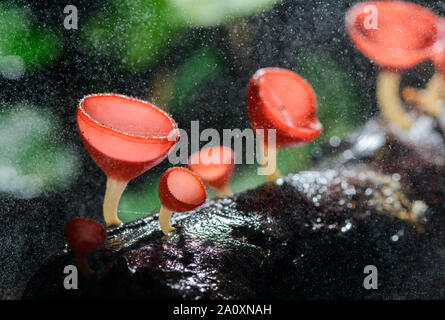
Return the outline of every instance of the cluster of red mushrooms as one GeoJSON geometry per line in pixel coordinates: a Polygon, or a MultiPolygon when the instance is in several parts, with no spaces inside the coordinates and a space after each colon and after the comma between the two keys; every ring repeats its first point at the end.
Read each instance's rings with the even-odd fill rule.
{"type": "MultiPolygon", "coordinates": [[[[104,219],[107,227],[119,226],[121,222],[118,217],[118,203],[123,192],[130,180],[144,173],[165,159],[178,140],[178,128],[172,117],[149,102],[117,94],[97,94],[84,97],[80,102],[77,109],[77,123],[82,142],[93,159],[107,176],[107,181],[103,207],[104,219]]],[[[263,129],[264,135],[260,141],[268,141],[268,129],[276,129],[276,142],[272,147],[264,143],[263,148],[267,152],[269,161],[276,161],[276,153],[278,149],[309,143],[318,137],[322,128],[316,117],[316,98],[311,86],[302,78],[292,71],[278,68],[265,68],[257,71],[252,77],[248,85],[247,104],[248,113],[253,129],[263,129]]],[[[230,182],[235,170],[235,155],[233,150],[226,146],[215,146],[202,149],[189,157],[188,167],[174,167],[167,170],[161,177],[158,189],[159,198],[162,204],[159,214],[159,224],[161,230],[165,236],[176,229],[169,224],[172,212],[188,212],[200,206],[206,201],[206,189],[203,182],[221,197],[231,196],[230,182]]],[[[107,238],[105,228],[97,222],[84,218],[77,218],[68,222],[65,227],[65,237],[76,258],[78,266],[83,275],[87,277],[93,273],[87,261],[88,255],[102,246],[107,238]]],[[[278,169],[266,177],[271,181],[280,177],[278,169]]]]}
{"type": "MultiPolygon", "coordinates": [[[[441,41],[445,23],[430,11],[414,4],[395,1],[359,3],[347,12],[346,19],[347,30],[355,46],[382,68],[377,85],[377,99],[383,115],[387,120],[403,129],[409,129],[414,120],[404,110],[399,94],[401,72],[427,59],[431,59],[441,75],[435,75],[424,90],[406,89],[403,94],[405,98],[431,115],[436,116],[441,112],[440,103],[445,92],[445,85],[442,77],[445,73],[445,50],[441,41]],[[364,29],[364,20],[367,16],[364,7],[374,4],[378,13],[378,29],[364,29]]],[[[107,177],[106,189],[103,206],[104,219],[107,227],[119,226],[118,207],[119,200],[129,181],[144,173],[164,160],[178,141],[179,133],[177,125],[170,115],[148,102],[117,94],[97,94],[84,97],[80,102],[77,109],[78,128],[83,144],[97,165],[103,170],[107,177]]],[[[320,135],[322,127],[316,116],[316,97],[310,84],[294,72],[280,68],[266,68],[258,70],[251,78],[247,90],[247,111],[252,126],[260,136],[268,162],[275,162],[278,149],[302,145],[312,142],[320,135]],[[271,146],[268,142],[269,129],[275,129],[276,140],[271,146]]],[[[232,196],[230,184],[234,171],[234,151],[226,145],[202,149],[189,158],[188,169],[184,167],[169,168],[161,177],[158,190],[162,206],[159,213],[160,228],[165,236],[176,229],[169,224],[172,213],[190,211],[202,205],[206,199],[206,189],[203,182],[221,197],[232,196]]],[[[65,227],[65,237],[77,260],[77,264],[84,276],[89,276],[94,272],[87,263],[88,255],[102,246],[106,240],[106,230],[98,223],[86,218],[77,218],[68,222],[65,227]]],[[[272,182],[281,176],[277,169],[265,177],[272,182]]],[[[271,163],[262,163],[266,167],[271,163]]]]}

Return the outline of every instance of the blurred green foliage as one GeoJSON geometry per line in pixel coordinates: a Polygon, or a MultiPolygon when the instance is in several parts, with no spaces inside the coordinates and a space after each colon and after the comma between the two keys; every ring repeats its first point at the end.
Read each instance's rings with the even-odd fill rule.
{"type": "Polygon", "coordinates": [[[61,39],[56,33],[49,29],[40,27],[34,25],[31,13],[26,9],[16,6],[8,4],[0,4],[0,73],[9,78],[14,79],[20,77],[25,71],[32,72],[40,68],[47,66],[57,59],[61,51],[61,39]]]}
{"type": "Polygon", "coordinates": [[[329,52],[322,48],[313,48],[299,54],[295,67],[295,71],[307,80],[312,86],[316,94],[318,106],[317,115],[322,122],[324,127],[323,135],[318,139],[325,142],[326,137],[330,137],[332,131],[338,131],[339,126],[346,129],[346,131],[354,127],[363,120],[361,106],[361,98],[358,89],[354,84],[350,76],[351,72],[346,66],[342,64],[335,54],[329,52]]]}
{"type": "Polygon", "coordinates": [[[328,143],[329,139],[334,136],[343,139],[355,128],[363,122],[362,100],[359,91],[350,75],[350,70],[344,65],[340,61],[334,54],[321,48],[311,48],[306,51],[300,52],[296,59],[294,71],[306,79],[311,85],[316,93],[318,109],[317,114],[319,120],[323,126],[323,132],[317,140],[307,146],[298,148],[291,148],[280,151],[278,160],[280,169],[283,174],[300,171],[308,167],[313,150],[321,145],[328,143]]]}
{"type": "Polygon", "coordinates": [[[117,63],[127,69],[132,70],[140,70],[146,68],[165,52],[164,51],[173,37],[180,29],[180,24],[178,19],[165,0],[131,0],[127,1],[111,0],[106,9],[96,13],[91,16],[82,29],[83,34],[82,37],[84,44],[94,54],[101,54],[114,59],[117,63]]]}
{"type": "Polygon", "coordinates": [[[216,26],[239,17],[248,16],[269,8],[280,0],[146,0],[131,0],[125,1],[111,0],[106,8],[90,16],[82,30],[83,34],[82,38],[87,51],[92,53],[106,56],[112,58],[120,66],[131,71],[137,71],[144,70],[155,62],[165,51],[173,40],[188,27],[216,26]]]}
{"type": "Polygon", "coordinates": [[[187,25],[207,27],[219,25],[241,17],[249,16],[270,8],[281,0],[167,0],[177,12],[181,18],[187,25]]]}
{"type": "Polygon", "coordinates": [[[78,156],[70,149],[62,145],[61,141],[56,140],[61,128],[57,126],[58,121],[54,116],[38,107],[22,103],[12,106],[1,105],[0,110],[6,110],[0,113],[0,166],[0,193],[5,193],[16,197],[29,198],[38,196],[45,192],[61,189],[68,186],[76,176],[79,166],[78,156]]]}
{"type": "Polygon", "coordinates": [[[187,59],[183,65],[179,67],[175,73],[174,82],[174,88],[171,94],[171,100],[169,110],[172,112],[186,112],[186,107],[194,105],[196,96],[200,96],[207,87],[206,84],[216,77],[220,76],[224,66],[222,59],[216,52],[216,51],[210,48],[205,48],[193,54],[187,59]]]}

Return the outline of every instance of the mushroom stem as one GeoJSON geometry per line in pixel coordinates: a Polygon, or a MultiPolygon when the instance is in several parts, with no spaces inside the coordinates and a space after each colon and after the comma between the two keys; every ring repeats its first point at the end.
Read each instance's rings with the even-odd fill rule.
{"type": "Polygon", "coordinates": [[[175,228],[171,226],[170,221],[171,216],[172,214],[172,210],[169,209],[162,205],[159,214],[159,222],[162,232],[166,235],[172,231],[176,230],[175,229],[175,228]]]}
{"type": "Polygon", "coordinates": [[[218,197],[222,198],[227,197],[229,197],[233,195],[233,192],[231,191],[230,184],[228,184],[223,187],[219,189],[214,189],[214,190],[218,196],[218,197]]]}
{"type": "Polygon", "coordinates": [[[404,109],[400,98],[399,89],[401,77],[400,73],[389,70],[382,70],[379,74],[377,84],[376,92],[378,105],[383,115],[389,122],[394,124],[405,130],[409,130],[413,122],[413,121],[409,116],[404,109]]]}
{"type": "Polygon", "coordinates": [[[409,103],[410,103],[434,117],[438,117],[442,111],[442,100],[445,94],[445,84],[443,79],[441,75],[436,73],[432,77],[427,84],[425,89],[421,90],[416,89],[411,87],[407,87],[403,89],[402,94],[403,98],[409,103]]]}
{"type": "Polygon", "coordinates": [[[117,212],[119,201],[129,181],[123,181],[108,177],[107,180],[106,190],[104,199],[103,208],[104,219],[107,226],[117,226],[122,223],[118,216],[117,212]]]}
{"type": "Polygon", "coordinates": [[[88,262],[88,258],[87,254],[85,254],[75,253],[75,257],[77,265],[78,268],[83,276],[87,278],[88,277],[95,272],[94,271],[91,267],[90,267],[88,262]]]}
{"type": "Polygon", "coordinates": [[[277,157],[278,149],[269,145],[264,144],[263,147],[263,162],[262,167],[263,173],[265,176],[268,182],[272,182],[280,178],[281,174],[277,166],[277,157]]]}

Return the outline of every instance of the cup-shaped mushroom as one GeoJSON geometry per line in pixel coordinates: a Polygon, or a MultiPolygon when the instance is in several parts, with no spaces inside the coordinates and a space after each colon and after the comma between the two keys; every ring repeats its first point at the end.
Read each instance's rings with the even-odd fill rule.
{"type": "Polygon", "coordinates": [[[126,186],[130,180],[140,175],[158,164],[165,159],[170,151],[177,141],[179,132],[175,121],[166,113],[148,102],[116,94],[99,94],[88,96],[81,100],[77,110],[77,119],[78,129],[83,143],[89,153],[98,166],[107,174],[107,185],[104,203],[104,216],[107,226],[120,224],[117,213],[118,202],[126,186]]]}
{"type": "Polygon", "coordinates": [[[347,31],[356,48],[382,68],[402,70],[413,67],[419,63],[428,59],[436,52],[434,46],[440,37],[439,18],[431,11],[421,6],[402,1],[378,1],[360,3],[351,8],[346,15],[346,23],[347,31]]]}
{"type": "MultiPolygon", "coordinates": [[[[289,70],[280,68],[265,68],[257,71],[250,80],[247,92],[247,110],[251,125],[258,132],[258,130],[264,130],[261,138],[263,139],[264,154],[269,160],[263,163],[263,167],[271,166],[271,162],[276,162],[276,150],[282,148],[297,146],[306,144],[316,139],[320,134],[322,130],[322,126],[316,116],[317,103],[314,91],[308,82],[297,74],[289,70]],[[269,137],[269,129],[275,130],[276,141],[272,144],[269,137]]],[[[274,180],[280,176],[277,168],[273,173],[265,175],[270,180],[274,180]]],[[[276,163],[272,164],[276,169],[276,163]]]]}
{"type": "Polygon", "coordinates": [[[88,255],[100,248],[104,243],[106,239],[106,230],[98,223],[92,220],[84,218],[76,218],[69,221],[65,224],[64,232],[65,238],[75,257],[79,269],[86,278],[94,272],[88,264],[88,255]]]}
{"type": "Polygon", "coordinates": [[[221,197],[231,196],[232,194],[230,187],[230,183],[235,169],[234,157],[234,153],[231,148],[223,146],[216,146],[214,147],[204,148],[190,156],[188,164],[189,168],[197,174],[202,180],[206,184],[216,192],[221,197]]]}
{"type": "Polygon", "coordinates": [[[441,50],[438,45],[443,42],[443,31],[439,18],[432,12],[425,8],[408,2],[398,1],[377,1],[360,3],[351,8],[346,15],[346,27],[350,38],[357,49],[374,62],[381,68],[377,84],[377,100],[383,115],[387,120],[403,129],[409,129],[414,120],[405,111],[399,95],[401,72],[416,65],[421,62],[434,57],[441,50]]]}
{"type": "Polygon", "coordinates": [[[198,207],[204,203],[206,199],[206,189],[199,177],[193,172],[185,168],[179,167],[175,167],[167,170],[160,179],[158,191],[160,200],[162,204],[159,215],[159,221],[161,229],[165,235],[176,229],[170,225],[170,219],[173,212],[184,212],[192,210],[198,207]]]}

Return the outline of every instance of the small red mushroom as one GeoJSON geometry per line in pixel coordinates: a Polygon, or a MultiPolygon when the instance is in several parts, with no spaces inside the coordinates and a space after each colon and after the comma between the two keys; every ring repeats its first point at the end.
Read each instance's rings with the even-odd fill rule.
{"type": "Polygon", "coordinates": [[[170,219],[173,212],[184,212],[192,210],[198,207],[204,203],[206,199],[206,191],[205,187],[198,176],[188,169],[180,167],[175,167],[167,170],[161,177],[158,190],[161,203],[162,204],[159,215],[159,221],[162,232],[166,235],[170,232],[176,230],[170,224],[170,219]]]}
{"type": "Polygon", "coordinates": [[[270,181],[275,180],[281,176],[276,166],[276,154],[278,149],[307,144],[317,138],[321,134],[322,126],[316,117],[316,99],[314,91],[308,82],[297,74],[287,69],[275,68],[265,68],[257,71],[250,80],[247,93],[247,110],[252,127],[256,130],[264,129],[263,143],[264,153],[268,160],[263,163],[263,168],[267,168],[271,164],[275,169],[272,173],[266,174],[266,178],[270,181]],[[270,145],[268,129],[276,129],[276,141],[275,145],[270,145]]]}
{"type": "Polygon", "coordinates": [[[65,224],[64,232],[65,238],[69,246],[74,253],[78,268],[85,277],[89,276],[94,272],[88,264],[88,255],[95,251],[103,245],[106,239],[106,231],[102,225],[92,220],[85,218],[76,218],[69,221],[65,224]]]}
{"type": "Polygon", "coordinates": [[[234,153],[231,148],[223,146],[216,146],[214,147],[204,148],[190,156],[188,164],[189,168],[193,171],[209,186],[221,197],[231,196],[232,192],[230,188],[230,182],[234,172],[235,167],[234,160],[234,153]]]}

